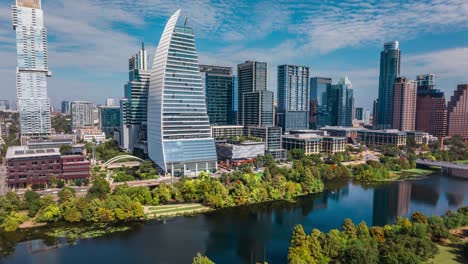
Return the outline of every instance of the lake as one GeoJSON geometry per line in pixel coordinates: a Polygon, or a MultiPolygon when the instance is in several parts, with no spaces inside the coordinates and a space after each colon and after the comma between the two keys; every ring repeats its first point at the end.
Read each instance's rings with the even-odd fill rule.
{"type": "Polygon", "coordinates": [[[449,209],[453,210],[468,205],[468,181],[454,178],[434,175],[420,179],[371,185],[364,185],[347,180],[338,180],[326,184],[326,190],[320,194],[301,197],[295,203],[280,201],[242,207],[230,208],[190,217],[179,217],[171,219],[154,221],[136,225],[129,231],[107,235],[99,238],[79,240],[71,244],[62,238],[52,246],[39,239],[21,242],[13,246],[11,254],[0,259],[3,263],[191,263],[194,256],[199,252],[208,256],[217,263],[253,263],[265,261],[271,264],[278,263],[286,263],[289,243],[293,227],[298,224],[302,224],[307,233],[316,228],[325,232],[335,228],[339,229],[345,218],[351,218],[356,224],[364,220],[369,225],[383,225],[394,222],[397,216],[408,216],[417,210],[427,215],[442,215],[449,209]]]}

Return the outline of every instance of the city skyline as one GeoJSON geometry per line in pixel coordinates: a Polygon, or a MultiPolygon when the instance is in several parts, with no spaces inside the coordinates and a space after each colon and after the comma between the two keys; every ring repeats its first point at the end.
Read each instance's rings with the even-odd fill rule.
{"type": "MultiPolygon", "coordinates": [[[[49,94],[53,105],[57,107],[62,99],[77,100],[87,100],[102,103],[109,97],[119,99],[123,96],[121,85],[127,77],[126,61],[143,39],[148,45],[149,56],[153,54],[166,17],[180,7],[186,10],[198,38],[197,45],[200,50],[200,63],[234,67],[246,60],[267,61],[269,69],[268,90],[276,91],[276,66],[283,64],[296,64],[311,67],[311,76],[332,76],[335,84],[341,76],[347,75],[353,82],[357,106],[371,108],[372,100],[377,98],[378,84],[378,59],[382,43],[399,39],[402,55],[401,74],[413,80],[417,74],[432,73],[437,77],[436,86],[448,95],[455,90],[457,84],[466,83],[468,68],[465,62],[468,52],[468,32],[465,26],[468,20],[463,14],[468,5],[463,1],[427,2],[409,3],[392,5],[387,2],[352,4],[336,2],[317,5],[309,4],[291,5],[274,2],[242,3],[174,2],[164,2],[157,5],[158,9],[140,4],[129,6],[127,0],[111,6],[108,1],[97,1],[93,5],[88,1],[77,3],[68,1],[42,0],[49,37],[49,66],[54,75],[49,81],[49,94]],[[422,11],[434,18],[429,21],[413,15],[422,11]],[[252,11],[245,12],[251,8],[239,9],[239,5],[253,6],[252,11]],[[349,16],[338,16],[333,12],[354,14],[349,16]],[[371,20],[377,20],[382,23],[364,23],[371,20]],[[387,23],[386,27],[372,25],[387,23]],[[434,40],[444,37],[443,43],[434,40]]],[[[0,54],[4,59],[0,64],[0,75],[4,80],[4,96],[11,101],[15,102],[15,33],[5,27],[0,30],[0,54]]],[[[0,22],[11,23],[11,5],[14,1],[0,4],[0,22]]]]}

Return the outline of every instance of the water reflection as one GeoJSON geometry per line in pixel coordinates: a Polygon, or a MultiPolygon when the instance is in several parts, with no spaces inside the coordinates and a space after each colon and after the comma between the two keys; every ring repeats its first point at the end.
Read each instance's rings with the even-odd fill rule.
{"type": "Polygon", "coordinates": [[[397,216],[402,216],[408,213],[411,194],[412,187],[411,182],[402,181],[389,185],[376,187],[374,190],[373,203],[373,218],[372,225],[378,226],[382,226],[386,224],[391,223],[395,221],[397,216]]]}

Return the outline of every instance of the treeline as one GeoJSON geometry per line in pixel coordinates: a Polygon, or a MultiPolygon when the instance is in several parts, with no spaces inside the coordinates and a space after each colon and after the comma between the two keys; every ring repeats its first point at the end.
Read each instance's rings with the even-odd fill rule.
{"type": "Polygon", "coordinates": [[[455,212],[449,211],[444,217],[437,216],[427,217],[421,213],[417,212],[412,215],[410,219],[399,217],[396,224],[392,225],[368,227],[364,221],[356,225],[349,219],[345,219],[341,231],[334,229],[325,234],[315,228],[308,236],[301,225],[294,227],[288,255],[288,262],[293,264],[334,263],[376,263],[389,264],[394,263],[411,264],[424,263],[435,256],[439,252],[435,243],[446,239],[457,240],[448,230],[468,225],[468,207],[464,207],[455,212]]]}
{"type": "Polygon", "coordinates": [[[468,160],[468,144],[465,144],[463,137],[456,135],[448,139],[444,140],[444,144],[450,146],[450,150],[444,150],[440,149],[438,145],[429,152],[424,153],[420,153],[419,157],[425,159],[447,161],[468,160]]]}

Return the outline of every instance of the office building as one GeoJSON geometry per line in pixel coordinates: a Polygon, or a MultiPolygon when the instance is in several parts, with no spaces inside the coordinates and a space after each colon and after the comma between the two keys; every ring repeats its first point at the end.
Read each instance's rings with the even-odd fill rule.
{"type": "Polygon", "coordinates": [[[68,101],[62,101],[61,104],[61,113],[65,115],[70,115],[70,102],[68,101]]]}
{"type": "Polygon", "coordinates": [[[95,123],[96,116],[95,115],[95,110],[96,106],[92,103],[91,102],[79,101],[73,101],[75,102],[71,102],[70,106],[71,122],[71,126],[72,130],[76,130],[87,126],[93,126],[95,123]]]}
{"type": "Polygon", "coordinates": [[[364,124],[366,125],[370,124],[371,116],[370,110],[368,109],[364,109],[363,112],[363,119],[362,119],[364,124]]]}
{"type": "Polygon", "coordinates": [[[333,154],[345,151],[346,139],[343,137],[336,137],[322,136],[315,133],[308,133],[304,134],[297,134],[285,135],[282,137],[283,147],[288,150],[299,149],[303,150],[305,155],[317,155],[322,153],[333,154]]]}
{"type": "Polygon", "coordinates": [[[232,137],[239,136],[243,136],[247,133],[245,133],[246,129],[242,126],[236,125],[230,125],[228,126],[211,126],[211,136],[215,139],[228,139],[232,137]]]}
{"type": "Polygon", "coordinates": [[[147,116],[148,94],[151,73],[148,69],[147,56],[147,52],[142,42],[142,46],[138,53],[129,58],[129,80],[124,87],[124,99],[120,101],[121,113],[121,125],[119,141],[122,148],[134,151],[135,148],[142,149],[144,153],[147,153],[147,116]]]}
{"type": "Polygon", "coordinates": [[[0,100],[0,111],[3,110],[8,110],[10,109],[10,105],[8,100],[0,100]]]}
{"type": "Polygon", "coordinates": [[[226,142],[220,143],[216,143],[216,148],[218,159],[221,161],[231,161],[229,162],[251,159],[255,159],[257,156],[265,154],[265,143],[260,141],[261,142],[255,141],[237,141],[229,140],[226,142]]]}
{"type": "Polygon", "coordinates": [[[290,65],[282,65],[278,67],[278,76],[277,99],[277,114],[278,126],[282,127],[283,132],[287,133],[291,130],[304,129],[308,129],[309,101],[310,86],[309,77],[310,71],[309,67],[290,65]]]}
{"type": "Polygon", "coordinates": [[[112,137],[114,132],[114,130],[119,129],[121,125],[120,108],[121,107],[111,106],[102,106],[100,107],[99,108],[99,128],[105,133],[106,137],[112,137]]]}
{"type": "Polygon", "coordinates": [[[364,109],[362,108],[355,108],[355,119],[358,120],[363,121],[364,117],[364,109]]]}
{"type": "Polygon", "coordinates": [[[457,86],[457,89],[454,93],[449,102],[447,107],[448,113],[448,125],[447,134],[448,136],[459,135],[468,140],[468,84],[462,84],[457,86]]]}
{"type": "Polygon", "coordinates": [[[359,141],[363,144],[367,146],[375,146],[392,145],[397,147],[402,146],[406,146],[407,139],[407,135],[405,132],[399,131],[395,129],[377,130],[367,130],[363,129],[357,131],[357,136],[359,141]]]}
{"type": "Polygon", "coordinates": [[[91,143],[92,142],[96,143],[98,146],[106,141],[106,134],[100,129],[96,127],[92,126],[88,127],[83,127],[77,130],[76,132],[76,136],[82,141],[91,143]]]}
{"type": "Polygon", "coordinates": [[[246,126],[274,126],[274,93],[267,90],[267,65],[265,62],[251,61],[246,61],[246,62],[238,65],[237,87],[238,91],[238,124],[246,126]]]}
{"type": "Polygon", "coordinates": [[[173,175],[198,175],[199,171],[208,171],[216,168],[217,157],[214,140],[211,136],[208,116],[206,106],[205,94],[199,69],[198,58],[193,30],[184,23],[183,19],[179,22],[180,10],[178,10],[171,17],[167,23],[164,30],[156,52],[152,68],[148,100],[148,155],[164,172],[169,172],[173,175]]]}
{"type": "Polygon", "coordinates": [[[398,41],[384,43],[384,49],[381,53],[380,62],[379,89],[377,111],[377,127],[379,129],[392,127],[393,121],[393,103],[394,79],[400,76],[400,63],[401,55],[398,41]]]}
{"type": "Polygon", "coordinates": [[[51,133],[50,102],[47,93],[47,82],[46,78],[52,76],[48,69],[47,46],[47,31],[44,25],[44,18],[40,0],[17,0],[13,8],[13,28],[16,32],[17,60],[16,85],[17,87],[17,105],[20,116],[20,125],[21,135],[42,135],[51,133]]]}
{"type": "Polygon", "coordinates": [[[394,101],[393,110],[393,123],[392,127],[399,130],[404,131],[413,131],[415,128],[416,106],[417,92],[417,86],[415,81],[408,79],[404,77],[397,77],[394,82],[394,90],[393,94],[394,96],[393,103],[394,101]]]}
{"type": "Polygon", "coordinates": [[[39,135],[29,136],[21,136],[21,145],[26,147],[29,149],[36,149],[55,148],[59,148],[64,145],[71,146],[76,143],[76,135],[72,134],[54,134],[50,135],[45,135],[37,136],[39,135]]]}
{"type": "Polygon", "coordinates": [[[279,160],[286,159],[287,153],[282,147],[282,127],[246,127],[246,136],[251,136],[255,137],[260,138],[265,142],[266,149],[266,153],[272,155],[275,159],[279,160]]]}
{"type": "Polygon", "coordinates": [[[113,99],[108,98],[110,99],[106,99],[106,106],[111,106],[109,107],[115,106],[115,100],[113,99]]]}
{"type": "Polygon", "coordinates": [[[327,100],[328,110],[330,114],[330,124],[336,126],[352,126],[352,123],[354,115],[354,99],[351,81],[346,77],[343,78],[341,78],[338,84],[332,85],[331,89],[327,93],[327,100]]]}
{"type": "Polygon", "coordinates": [[[327,92],[329,92],[331,88],[332,82],[331,78],[318,77],[314,77],[310,79],[310,87],[309,124],[309,128],[313,129],[317,129],[326,125],[330,125],[330,117],[327,92]]]}
{"type": "Polygon", "coordinates": [[[90,161],[86,160],[84,155],[61,155],[59,148],[36,149],[32,150],[22,146],[15,146],[8,148],[6,156],[7,178],[7,183],[9,188],[22,188],[31,187],[32,184],[47,184],[51,175],[55,176],[59,179],[69,182],[79,180],[88,179],[91,175],[91,166],[90,161]]]}
{"type": "Polygon", "coordinates": [[[423,131],[440,138],[445,136],[447,132],[447,108],[444,93],[439,90],[434,88],[434,74],[417,75],[417,94],[416,113],[415,130],[419,131],[423,131]]]}
{"type": "Polygon", "coordinates": [[[234,124],[233,115],[233,86],[234,82],[232,74],[232,68],[230,67],[215,66],[209,65],[200,65],[200,70],[202,77],[203,86],[206,93],[206,103],[209,120],[211,125],[229,125],[234,124]]]}

